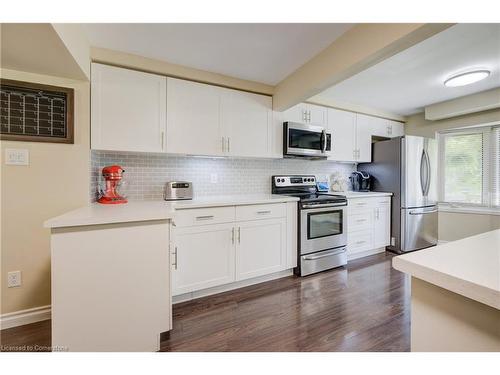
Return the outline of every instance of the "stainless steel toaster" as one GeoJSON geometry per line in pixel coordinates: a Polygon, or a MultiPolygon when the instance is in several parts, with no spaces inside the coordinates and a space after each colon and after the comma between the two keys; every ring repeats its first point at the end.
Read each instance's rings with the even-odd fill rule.
{"type": "Polygon", "coordinates": [[[171,181],[166,183],[164,193],[164,199],[168,201],[175,200],[188,200],[193,198],[193,188],[191,182],[183,181],[171,181]]]}

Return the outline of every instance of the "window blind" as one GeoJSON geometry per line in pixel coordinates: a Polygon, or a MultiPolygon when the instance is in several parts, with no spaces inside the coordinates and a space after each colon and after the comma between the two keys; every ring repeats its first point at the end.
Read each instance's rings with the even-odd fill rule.
{"type": "Polygon", "coordinates": [[[496,127],[492,129],[491,136],[491,147],[490,158],[491,168],[490,166],[491,174],[491,205],[496,207],[500,207],[500,127],[496,127]]]}
{"type": "Polygon", "coordinates": [[[444,141],[444,201],[449,202],[476,204],[483,204],[483,133],[479,132],[473,133],[464,133],[446,134],[444,141]]]}

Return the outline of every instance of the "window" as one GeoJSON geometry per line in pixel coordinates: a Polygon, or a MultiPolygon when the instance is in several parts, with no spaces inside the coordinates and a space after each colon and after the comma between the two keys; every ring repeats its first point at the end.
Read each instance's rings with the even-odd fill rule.
{"type": "Polygon", "coordinates": [[[440,164],[440,174],[441,178],[440,189],[440,201],[457,205],[468,205],[488,207],[500,207],[500,125],[450,131],[439,134],[440,164]]]}

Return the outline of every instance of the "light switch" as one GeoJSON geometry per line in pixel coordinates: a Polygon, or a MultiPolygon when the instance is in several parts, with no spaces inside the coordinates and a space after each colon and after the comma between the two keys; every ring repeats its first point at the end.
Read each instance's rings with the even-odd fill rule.
{"type": "Polygon", "coordinates": [[[29,165],[29,150],[25,149],[5,149],[5,164],[10,165],[18,165],[25,166],[29,165]]]}

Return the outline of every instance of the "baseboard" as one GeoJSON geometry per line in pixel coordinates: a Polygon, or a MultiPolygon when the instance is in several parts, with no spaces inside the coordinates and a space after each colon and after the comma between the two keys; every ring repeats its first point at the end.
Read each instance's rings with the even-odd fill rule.
{"type": "Polygon", "coordinates": [[[372,255],[385,252],[385,247],[381,247],[381,248],[370,249],[370,250],[365,251],[348,255],[348,261],[349,261],[372,255]]]}
{"type": "Polygon", "coordinates": [[[176,295],[172,297],[172,303],[175,304],[188,301],[199,298],[232,290],[273,280],[280,278],[289,276],[293,275],[293,269],[288,269],[290,270],[286,270],[250,279],[239,281],[215,287],[205,289],[197,291],[176,295]]]}
{"type": "Polygon", "coordinates": [[[19,311],[4,314],[0,315],[0,330],[24,325],[41,321],[48,320],[51,318],[51,306],[47,305],[19,311]]]}

